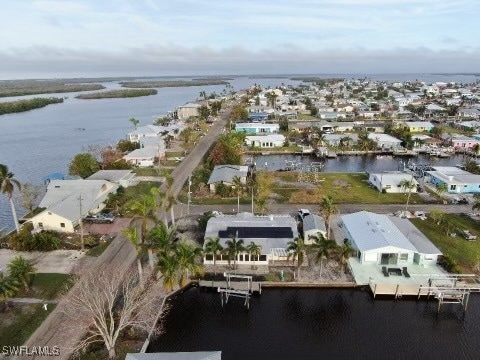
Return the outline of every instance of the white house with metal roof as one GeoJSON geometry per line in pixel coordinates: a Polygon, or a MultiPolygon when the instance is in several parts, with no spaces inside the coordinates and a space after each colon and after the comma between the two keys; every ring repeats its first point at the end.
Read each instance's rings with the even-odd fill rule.
{"type": "MultiPolygon", "coordinates": [[[[237,264],[253,264],[268,265],[270,261],[274,261],[281,260],[286,261],[288,258],[287,243],[294,240],[298,235],[296,220],[289,215],[277,215],[259,216],[249,213],[240,213],[235,215],[223,215],[211,218],[207,224],[205,235],[205,239],[219,237],[221,241],[221,245],[225,248],[226,242],[234,236],[238,239],[243,239],[245,247],[253,242],[261,247],[261,254],[259,258],[255,259],[246,252],[241,253],[237,257],[237,264]]],[[[228,264],[228,255],[217,255],[217,264],[225,265],[228,264]]],[[[213,264],[213,257],[211,253],[204,256],[204,264],[213,264]]]]}
{"type": "Polygon", "coordinates": [[[367,135],[369,139],[375,141],[377,144],[377,148],[382,149],[396,149],[401,147],[401,144],[402,140],[396,138],[390,135],[382,133],[375,133],[371,132],[367,135]]]}
{"type": "Polygon", "coordinates": [[[109,194],[113,193],[118,189],[118,185],[104,180],[80,180],[53,180],[48,184],[47,191],[40,203],[38,208],[47,208],[30,219],[35,231],[48,230],[52,230],[62,232],[73,232],[80,219],[89,214],[94,214],[99,212],[104,208],[104,204],[109,194]]]}
{"type": "Polygon", "coordinates": [[[131,186],[137,185],[139,181],[136,178],[136,174],[131,170],[100,170],[86,179],[88,180],[105,180],[119,185],[125,188],[131,186]]]}
{"type": "Polygon", "coordinates": [[[236,123],[235,125],[235,129],[237,133],[258,134],[266,134],[270,133],[271,134],[280,132],[279,131],[279,124],[254,123],[236,123]]]}
{"type": "Polygon", "coordinates": [[[215,192],[216,188],[216,184],[221,183],[231,187],[233,186],[233,179],[236,177],[240,178],[240,182],[243,184],[246,184],[248,173],[248,166],[232,165],[216,165],[213,170],[207,183],[209,186],[211,192],[215,192]]]}
{"type": "Polygon", "coordinates": [[[187,103],[187,104],[177,107],[177,111],[176,111],[178,119],[183,120],[183,119],[187,119],[191,117],[199,116],[199,109],[201,105],[194,103],[187,103]]]}
{"type": "Polygon", "coordinates": [[[379,191],[389,193],[416,193],[417,189],[418,181],[413,178],[412,175],[402,172],[386,172],[382,173],[369,173],[369,182],[376,187],[379,191]],[[403,181],[411,182],[415,186],[410,189],[401,186],[403,181]]]}
{"type": "Polygon", "coordinates": [[[251,146],[263,148],[282,147],[285,142],[285,136],[280,134],[269,134],[267,135],[253,135],[245,137],[245,143],[247,146],[251,146]]]}
{"type": "Polygon", "coordinates": [[[327,235],[325,220],[324,218],[315,214],[308,214],[303,219],[303,236],[305,244],[312,244],[314,240],[311,240],[311,236],[317,236],[320,232],[326,239],[327,235]]]}
{"type": "Polygon", "coordinates": [[[441,253],[438,249],[415,228],[413,224],[407,225],[403,222],[397,222],[397,220],[384,215],[377,214],[365,211],[341,216],[342,224],[346,238],[351,242],[352,246],[356,251],[356,256],[361,264],[372,264],[406,266],[409,264],[436,264],[437,258],[441,253]],[[396,224],[403,228],[406,233],[402,232],[396,224]]]}

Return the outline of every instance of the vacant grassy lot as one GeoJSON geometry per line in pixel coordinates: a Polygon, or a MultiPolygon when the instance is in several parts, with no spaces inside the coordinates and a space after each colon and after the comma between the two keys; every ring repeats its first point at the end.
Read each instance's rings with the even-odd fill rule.
{"type": "Polygon", "coordinates": [[[464,273],[478,273],[480,263],[480,223],[465,215],[446,214],[444,219],[452,224],[448,235],[445,226],[439,225],[430,218],[423,221],[419,219],[411,219],[412,223],[430,239],[443,253],[452,257],[457,262],[464,273]],[[461,234],[459,230],[468,230],[473,234],[479,237],[478,241],[467,241],[461,234]],[[452,238],[451,233],[456,233],[456,236],[452,238]]]}
{"type": "Polygon", "coordinates": [[[50,303],[45,311],[42,304],[16,304],[11,308],[1,313],[0,314],[0,349],[4,346],[18,346],[22,345],[53,310],[56,306],[50,303]]]}
{"type": "Polygon", "coordinates": [[[17,297],[26,297],[43,299],[50,300],[57,298],[61,293],[63,291],[72,285],[73,285],[73,276],[69,274],[51,273],[37,273],[33,278],[30,285],[30,289],[27,291],[21,291],[14,296],[17,297]]]}
{"type": "MultiPolygon", "coordinates": [[[[362,173],[322,173],[318,174],[319,183],[298,183],[298,173],[288,172],[260,172],[257,176],[274,176],[274,184],[271,189],[273,193],[277,194],[278,201],[283,203],[318,204],[325,195],[331,195],[336,203],[388,204],[401,204],[406,203],[407,198],[407,194],[385,194],[381,193],[375,188],[369,185],[367,176],[362,173]]],[[[410,198],[410,204],[419,204],[424,203],[423,199],[417,194],[412,194],[410,198]]]]}

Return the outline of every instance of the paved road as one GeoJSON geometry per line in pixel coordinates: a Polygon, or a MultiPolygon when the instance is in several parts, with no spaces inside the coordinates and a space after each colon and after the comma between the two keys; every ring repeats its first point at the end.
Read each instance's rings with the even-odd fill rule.
{"type": "MultiPolygon", "coordinates": [[[[338,204],[340,213],[345,214],[365,210],[373,212],[387,214],[405,210],[405,205],[398,204],[396,205],[387,205],[383,204],[379,205],[359,204],[338,204]]],[[[433,209],[437,209],[447,213],[472,213],[471,205],[452,205],[430,204],[424,204],[420,205],[409,205],[408,211],[423,211],[428,212],[433,209]]],[[[297,210],[301,208],[308,209],[314,212],[318,212],[320,205],[304,204],[272,204],[268,206],[269,213],[276,214],[292,214],[297,213],[297,210]]],[[[219,211],[225,213],[237,213],[237,205],[190,205],[190,214],[194,215],[201,214],[208,211],[219,211]]],[[[240,212],[251,212],[251,205],[240,205],[240,212]]],[[[182,205],[178,205],[175,212],[180,215],[182,205]]]]}
{"type": "MultiPolygon", "coordinates": [[[[174,180],[173,187],[174,196],[177,196],[183,187],[188,178],[200,163],[216,139],[222,132],[226,124],[231,111],[231,106],[220,116],[220,119],[213,125],[205,136],[199,140],[196,146],[175,169],[172,173],[172,176],[174,180]]],[[[166,191],[166,184],[161,187],[162,191],[166,191]]]]}
{"type": "MultiPolygon", "coordinates": [[[[84,336],[86,329],[72,324],[70,319],[63,313],[64,304],[61,301],[55,309],[32,335],[24,345],[31,347],[36,346],[61,346],[61,355],[54,358],[61,360],[68,360],[72,353],[72,349],[84,336]]],[[[177,196],[189,176],[202,160],[215,140],[222,131],[227,121],[231,108],[229,108],[211,128],[207,134],[200,140],[195,148],[177,167],[172,173],[174,179],[173,188],[173,192],[177,196]]],[[[130,267],[135,260],[135,252],[133,247],[121,233],[97,260],[93,267],[100,268],[109,265],[114,266],[120,271],[124,271],[130,267]]],[[[19,359],[31,359],[46,358],[42,356],[31,356],[27,357],[16,357],[19,359]]],[[[75,285],[70,292],[78,291],[75,285]]],[[[162,188],[163,192],[167,189],[162,188]]],[[[159,218],[162,218],[162,213],[159,218]]]]}

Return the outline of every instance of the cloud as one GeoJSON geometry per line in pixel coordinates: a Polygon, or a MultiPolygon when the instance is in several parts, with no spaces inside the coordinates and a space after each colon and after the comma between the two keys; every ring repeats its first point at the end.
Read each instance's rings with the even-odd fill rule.
{"type": "Polygon", "coordinates": [[[32,6],[39,10],[51,13],[59,14],[74,14],[79,15],[88,11],[89,7],[84,3],[80,3],[71,1],[49,0],[40,0],[32,2],[32,6]]]}
{"type": "Polygon", "coordinates": [[[219,50],[209,47],[156,46],[132,48],[124,51],[110,52],[87,49],[67,50],[50,47],[35,47],[28,49],[13,49],[7,53],[0,54],[0,61],[3,65],[0,71],[0,78],[30,77],[34,73],[38,77],[98,76],[114,76],[129,75],[133,76],[156,75],[234,74],[323,73],[402,73],[447,72],[475,72],[480,58],[480,49],[469,50],[434,51],[427,48],[398,48],[391,50],[372,50],[359,47],[355,49],[342,49],[334,48],[321,51],[311,51],[287,44],[274,49],[268,48],[254,52],[243,47],[227,47],[219,50]]]}

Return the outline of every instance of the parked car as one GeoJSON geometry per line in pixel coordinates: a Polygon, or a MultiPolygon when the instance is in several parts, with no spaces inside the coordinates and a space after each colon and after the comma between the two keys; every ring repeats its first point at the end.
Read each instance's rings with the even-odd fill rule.
{"type": "Polygon", "coordinates": [[[115,216],[111,214],[98,214],[94,215],[88,216],[83,219],[83,222],[88,223],[113,223],[115,219],[115,216]]]}

